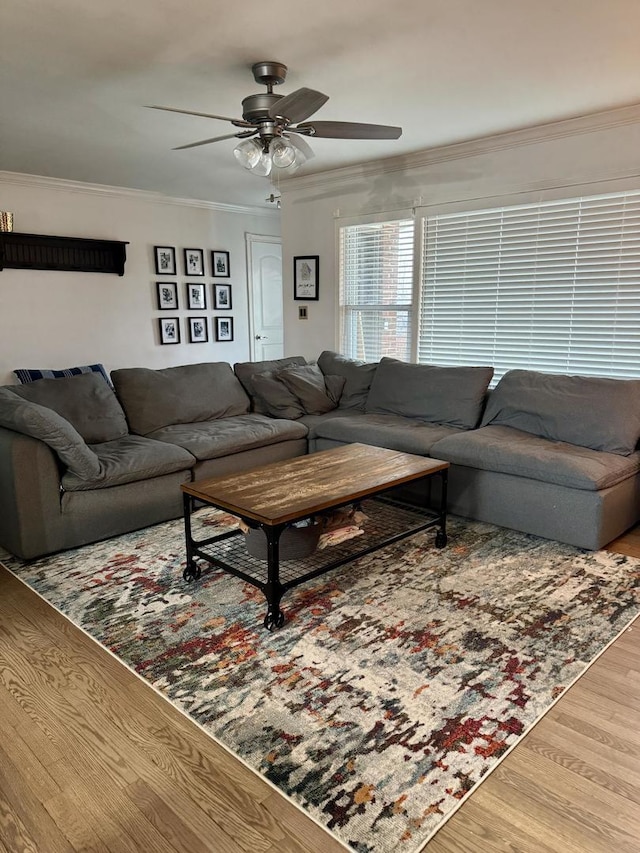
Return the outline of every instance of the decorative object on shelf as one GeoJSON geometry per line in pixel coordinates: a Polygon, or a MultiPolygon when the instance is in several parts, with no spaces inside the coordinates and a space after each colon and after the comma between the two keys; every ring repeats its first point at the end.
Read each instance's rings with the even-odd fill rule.
{"type": "Polygon", "coordinates": [[[177,275],[175,249],[176,248],[168,246],[154,246],[156,274],[177,275]]]}
{"type": "Polygon", "coordinates": [[[230,266],[229,251],[214,250],[211,252],[212,268],[212,276],[217,277],[230,277],[230,266]]]}
{"type": "Polygon", "coordinates": [[[319,300],[319,255],[312,256],[295,256],[293,260],[294,262],[294,300],[319,300]]]}
{"type": "Polygon", "coordinates": [[[160,338],[160,344],[180,344],[179,317],[173,317],[171,318],[159,318],[160,338]]]}
{"type": "Polygon", "coordinates": [[[202,249],[190,248],[186,248],[184,251],[184,257],[185,275],[194,276],[204,276],[204,254],[202,249]]]}
{"type": "Polygon", "coordinates": [[[201,317],[189,317],[189,337],[190,343],[208,342],[208,335],[207,318],[203,316],[201,317]]]}
{"type": "Polygon", "coordinates": [[[216,329],[216,341],[233,341],[233,317],[215,317],[216,329]]]}
{"type": "Polygon", "coordinates": [[[189,310],[202,310],[206,309],[206,289],[204,283],[187,283],[187,306],[189,310]]]}
{"type": "Polygon", "coordinates": [[[231,310],[232,305],[231,284],[214,284],[214,310],[231,310]]]}
{"type": "Polygon", "coordinates": [[[27,234],[0,231],[0,268],[51,270],[109,273],[124,275],[127,242],[119,241],[27,234]]]}
{"type": "Polygon", "coordinates": [[[13,232],[13,221],[14,217],[12,212],[4,211],[0,211],[0,232],[13,232]]]}
{"type": "Polygon", "coordinates": [[[178,302],[177,283],[175,282],[168,282],[160,281],[156,283],[157,290],[158,310],[177,310],[179,306],[178,302]]]}

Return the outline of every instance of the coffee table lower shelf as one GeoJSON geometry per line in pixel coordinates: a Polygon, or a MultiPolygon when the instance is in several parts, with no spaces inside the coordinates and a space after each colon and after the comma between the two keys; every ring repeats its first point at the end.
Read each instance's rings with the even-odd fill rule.
{"type": "MultiPolygon", "coordinates": [[[[277,552],[277,537],[272,527],[261,525],[267,539],[267,550],[271,552],[272,560],[259,560],[248,553],[244,535],[238,528],[205,539],[197,540],[193,538],[191,520],[194,499],[185,493],[185,527],[187,551],[187,564],[182,577],[187,581],[197,580],[201,575],[201,568],[195,560],[201,560],[214,567],[225,571],[260,589],[264,593],[268,607],[263,626],[271,631],[284,625],[284,614],[280,608],[280,602],[286,591],[336,568],[417,533],[435,527],[439,528],[435,538],[435,547],[443,548],[448,543],[443,512],[434,512],[403,503],[386,496],[365,499],[357,504],[367,517],[364,533],[342,543],[319,549],[305,557],[288,560],[273,554],[275,540],[277,552]],[[273,571],[274,562],[278,570],[273,571]]],[[[243,519],[249,526],[256,527],[256,522],[249,519],[243,519]]]]}

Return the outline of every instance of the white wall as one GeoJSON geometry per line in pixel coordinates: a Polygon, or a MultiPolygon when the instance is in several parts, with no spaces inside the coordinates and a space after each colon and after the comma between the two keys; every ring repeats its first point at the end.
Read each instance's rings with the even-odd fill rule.
{"type": "Polygon", "coordinates": [[[157,368],[203,361],[241,361],[249,359],[247,282],[245,233],[280,235],[280,217],[277,211],[245,208],[166,198],[160,195],[0,172],[0,209],[13,211],[15,232],[129,241],[124,277],[109,274],[5,269],[0,272],[0,385],[13,383],[13,368],[60,368],[101,361],[109,371],[121,367],[143,366],[157,368]],[[187,316],[203,314],[213,318],[212,284],[215,280],[232,283],[232,312],[216,312],[234,316],[234,342],[215,343],[211,322],[208,344],[188,344],[187,316]],[[159,345],[158,318],[175,314],[157,311],[156,280],[178,281],[181,345],[159,345]],[[153,245],[176,246],[178,276],[155,276],[153,245]],[[205,278],[185,278],[182,251],[186,246],[205,249],[205,278]],[[204,281],[207,286],[207,312],[189,312],[186,308],[186,281],[204,281]],[[230,279],[213,279],[210,274],[210,252],[213,248],[230,251],[230,279]]]}
{"type": "Polygon", "coordinates": [[[339,349],[337,336],[338,276],[336,237],[338,225],[373,214],[403,212],[410,216],[413,209],[442,209],[454,205],[482,208],[552,197],[567,198],[628,189],[640,189],[640,105],[431,150],[405,157],[281,181],[284,283],[285,295],[292,294],[292,258],[296,255],[320,255],[319,302],[299,303],[285,297],[285,352],[315,358],[322,349],[339,349]],[[298,320],[298,305],[308,304],[308,320],[298,320]]]}

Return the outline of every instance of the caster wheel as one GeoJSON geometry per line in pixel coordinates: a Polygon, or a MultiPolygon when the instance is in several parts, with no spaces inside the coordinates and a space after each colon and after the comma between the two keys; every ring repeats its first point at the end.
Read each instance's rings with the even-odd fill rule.
{"type": "Polygon", "coordinates": [[[271,632],[282,627],[285,620],[283,611],[278,611],[278,613],[276,614],[270,612],[265,616],[264,623],[264,627],[271,632]]]}
{"type": "Polygon", "coordinates": [[[435,546],[438,548],[444,548],[447,544],[447,534],[441,531],[438,531],[435,541],[435,546]]]}
{"type": "Polygon", "coordinates": [[[183,572],[183,579],[188,583],[199,579],[201,575],[201,569],[199,565],[193,563],[186,566],[183,572]]]}

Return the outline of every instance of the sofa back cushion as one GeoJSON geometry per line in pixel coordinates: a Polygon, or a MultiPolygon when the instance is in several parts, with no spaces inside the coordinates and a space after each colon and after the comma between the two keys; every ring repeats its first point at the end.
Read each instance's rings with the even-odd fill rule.
{"type": "Polygon", "coordinates": [[[158,429],[175,424],[191,423],[244,414],[249,411],[249,399],[229,364],[225,362],[210,362],[155,370],[146,368],[126,368],[112,371],[111,377],[125,412],[132,433],[146,435],[158,429]]]}
{"type": "Polygon", "coordinates": [[[11,390],[19,396],[36,404],[51,409],[69,422],[89,445],[118,439],[128,434],[128,428],[124,412],[112,388],[99,373],[89,372],[67,377],[51,379],[40,379],[24,385],[12,386],[11,390]]]}
{"type": "Polygon", "coordinates": [[[357,360],[348,358],[338,353],[331,351],[323,351],[319,357],[317,363],[325,376],[341,376],[345,378],[345,383],[339,401],[339,409],[352,409],[364,411],[370,388],[378,366],[377,362],[367,363],[357,360]]]}
{"type": "Polygon", "coordinates": [[[101,474],[101,465],[97,456],[70,422],[48,407],[42,406],[25,399],[20,395],[16,394],[13,387],[0,387],[0,425],[10,430],[30,436],[47,444],[57,455],[61,461],[69,470],[82,480],[93,480],[101,474]]]}
{"type": "Polygon", "coordinates": [[[272,414],[262,395],[256,393],[254,377],[263,374],[273,374],[282,368],[306,364],[306,359],[302,356],[291,356],[278,359],[238,363],[234,364],[234,372],[251,400],[252,411],[264,414],[272,414]]]}
{"type": "Polygon", "coordinates": [[[487,389],[493,375],[493,367],[444,367],[431,365],[411,364],[388,358],[382,358],[376,371],[366,403],[366,413],[395,414],[430,422],[470,429],[475,427],[480,419],[487,389]]]}
{"type": "Polygon", "coordinates": [[[504,375],[490,396],[482,422],[483,426],[490,424],[509,426],[541,437],[626,456],[634,451],[640,438],[640,380],[628,380],[583,376],[557,375],[524,370],[512,370],[504,375]]]}

